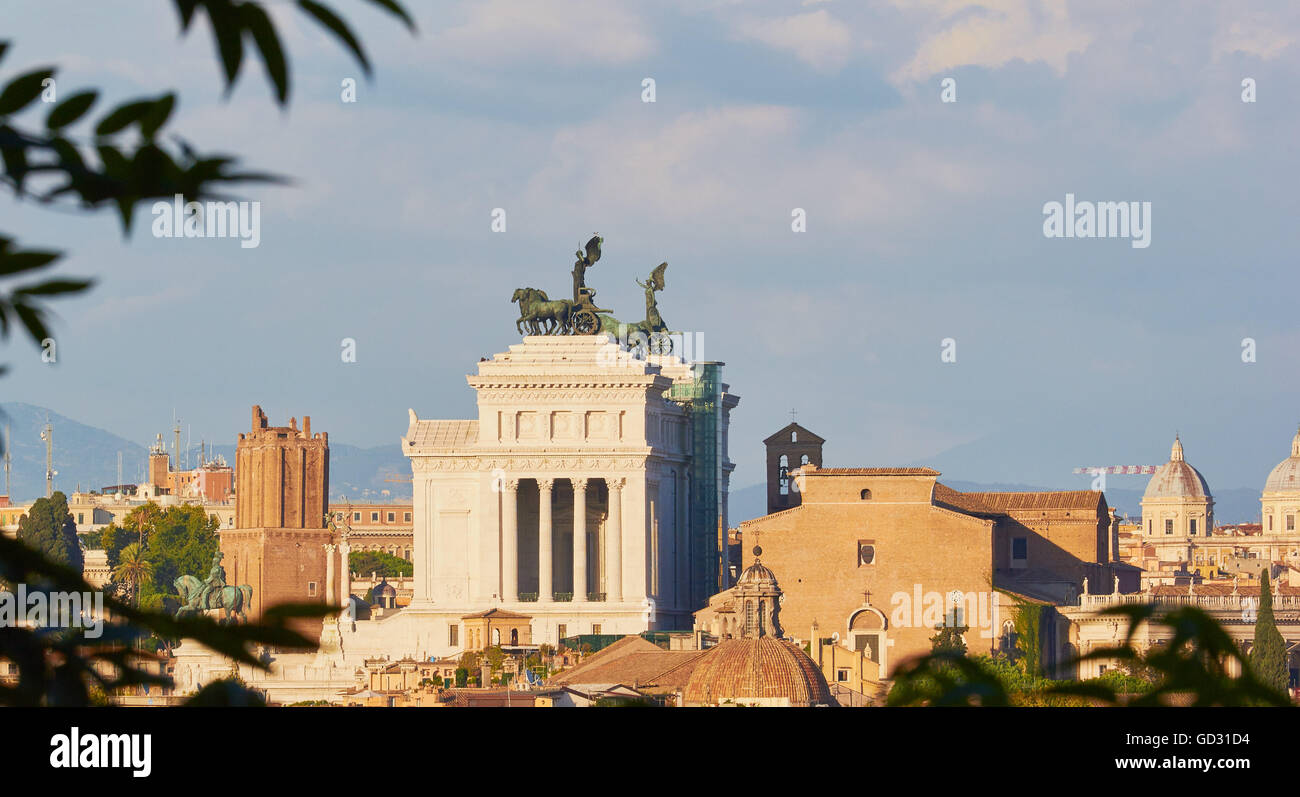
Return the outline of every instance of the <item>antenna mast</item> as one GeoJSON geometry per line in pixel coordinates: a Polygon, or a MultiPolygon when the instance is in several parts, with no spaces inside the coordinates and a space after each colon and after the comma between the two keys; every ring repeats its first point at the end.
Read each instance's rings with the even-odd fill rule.
{"type": "Polygon", "coordinates": [[[47,422],[44,429],[41,434],[41,438],[46,444],[46,498],[52,497],[53,487],[53,478],[56,473],[53,469],[52,458],[53,447],[52,438],[52,426],[49,421],[49,417],[47,413],[47,422]]]}

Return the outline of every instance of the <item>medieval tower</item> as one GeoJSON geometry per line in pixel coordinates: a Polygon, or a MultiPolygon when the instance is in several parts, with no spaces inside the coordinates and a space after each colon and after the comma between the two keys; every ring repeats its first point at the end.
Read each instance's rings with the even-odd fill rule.
{"type": "MultiPolygon", "coordinates": [[[[338,552],[327,524],[329,447],[327,433],[312,434],[309,416],[304,416],[301,431],[292,417],[288,426],[270,427],[260,406],[252,407],[252,431],[238,436],[236,463],[236,528],[221,531],[221,546],[229,584],[248,584],[253,588],[250,620],[260,616],[265,608],[276,604],[325,601],[327,595],[335,594],[329,582],[342,573],[338,552]]],[[[300,630],[310,631],[310,624],[302,624],[300,630]]],[[[311,635],[319,634],[318,622],[311,635]]]]}

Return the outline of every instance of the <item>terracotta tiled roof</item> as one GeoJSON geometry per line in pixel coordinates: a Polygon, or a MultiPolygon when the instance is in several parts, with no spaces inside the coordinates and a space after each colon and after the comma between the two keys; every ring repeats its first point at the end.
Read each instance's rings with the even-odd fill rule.
{"type": "Polygon", "coordinates": [[[579,684],[625,684],[639,688],[654,687],[675,689],[684,686],[697,661],[705,655],[705,651],[671,651],[665,650],[639,637],[629,637],[614,644],[619,645],[632,639],[644,644],[627,643],[611,657],[603,655],[614,649],[613,645],[590,657],[579,666],[546,680],[547,686],[579,684]]]}
{"type": "Polygon", "coordinates": [[[1101,492],[1088,490],[1080,491],[1005,492],[991,492],[965,493],[976,501],[997,511],[1048,509],[1081,509],[1096,510],[1101,504],[1103,497],[1101,492]]]}
{"type": "Polygon", "coordinates": [[[438,700],[452,707],[532,707],[536,697],[530,692],[511,691],[507,689],[453,689],[439,693],[438,700]]]}
{"type": "Polygon", "coordinates": [[[972,512],[980,514],[1000,514],[981,502],[970,494],[957,491],[941,483],[936,482],[932,495],[933,501],[964,512],[972,512]]]}
{"type": "Polygon", "coordinates": [[[811,468],[804,466],[800,469],[809,474],[822,475],[915,475],[938,476],[941,472],[925,467],[874,467],[852,468],[811,468]]]}
{"type": "MultiPolygon", "coordinates": [[[[639,651],[644,652],[661,651],[661,648],[638,635],[629,635],[607,646],[596,653],[588,656],[581,662],[574,667],[549,679],[546,682],[560,684],[573,682],[573,676],[581,677],[581,673],[590,668],[601,666],[606,663],[639,651]]],[[[592,683],[597,681],[586,681],[592,683]]]]}
{"type": "Polygon", "coordinates": [[[964,511],[995,514],[1010,514],[1017,511],[1057,509],[1080,509],[1096,512],[1104,499],[1102,493],[1094,491],[991,492],[960,492],[940,483],[936,483],[933,494],[934,500],[964,511]]]}
{"type": "Polygon", "coordinates": [[[727,699],[787,698],[792,705],[831,704],[829,688],[822,673],[808,656],[791,642],[770,637],[756,639],[746,638],[727,639],[706,652],[696,665],[685,686],[683,697],[686,704],[711,705],[727,699]]]}

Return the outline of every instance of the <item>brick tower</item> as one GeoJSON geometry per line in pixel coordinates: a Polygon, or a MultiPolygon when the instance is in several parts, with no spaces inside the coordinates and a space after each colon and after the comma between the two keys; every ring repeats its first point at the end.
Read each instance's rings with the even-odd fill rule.
{"type": "MultiPolygon", "coordinates": [[[[259,617],[266,607],[287,602],[301,603],[323,601],[332,593],[328,581],[341,577],[339,555],[327,525],[329,447],[327,433],[311,434],[310,417],[304,416],[301,431],[292,417],[288,427],[270,427],[260,406],[252,406],[252,432],[239,435],[236,458],[236,527],[220,532],[228,583],[252,585],[253,593],[250,620],[259,617]]],[[[298,629],[314,637],[320,633],[320,623],[303,623],[298,629]]]]}
{"type": "Polygon", "coordinates": [[[805,464],[811,464],[820,468],[822,464],[822,448],[825,440],[796,423],[792,422],[764,440],[767,456],[767,510],[770,514],[801,505],[801,497],[794,481],[788,474],[805,464]]]}

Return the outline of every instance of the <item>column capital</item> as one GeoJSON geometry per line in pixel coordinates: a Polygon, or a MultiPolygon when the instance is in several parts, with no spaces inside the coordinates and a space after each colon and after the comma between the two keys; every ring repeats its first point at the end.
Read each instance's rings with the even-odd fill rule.
{"type": "Polygon", "coordinates": [[[611,478],[606,476],[605,481],[606,485],[609,490],[621,490],[626,485],[627,479],[623,477],[611,478]]]}
{"type": "Polygon", "coordinates": [[[327,543],[322,546],[325,551],[330,554],[334,553],[338,548],[337,544],[327,543]]]}
{"type": "Polygon", "coordinates": [[[517,492],[521,480],[517,477],[506,476],[500,479],[501,488],[505,491],[510,492],[517,492]]]}
{"type": "Polygon", "coordinates": [[[586,477],[571,477],[570,480],[572,487],[575,491],[584,491],[587,489],[590,479],[586,477]]]}
{"type": "Polygon", "coordinates": [[[539,487],[539,490],[549,492],[554,488],[555,477],[537,477],[536,481],[539,487]]]}

